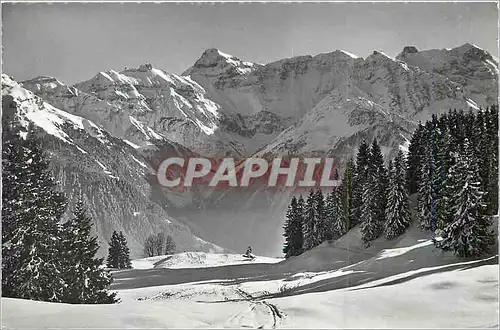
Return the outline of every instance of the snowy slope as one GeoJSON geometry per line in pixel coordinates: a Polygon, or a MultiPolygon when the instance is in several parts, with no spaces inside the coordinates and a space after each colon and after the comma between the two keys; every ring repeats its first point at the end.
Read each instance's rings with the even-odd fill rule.
{"type": "Polygon", "coordinates": [[[136,269],[165,268],[173,269],[180,268],[198,268],[213,267],[235,265],[253,263],[251,264],[272,263],[277,263],[282,261],[285,259],[258,256],[253,260],[249,260],[238,254],[204,253],[206,252],[185,252],[179,254],[159,256],[134,260],[132,262],[132,267],[136,269]]]}
{"type": "MultiPolygon", "coordinates": [[[[47,303],[15,299],[2,298],[3,314],[3,323],[6,328],[17,327],[98,328],[134,327],[145,328],[220,328],[224,327],[239,328],[247,327],[256,328],[405,328],[425,327],[462,328],[476,327],[481,328],[498,326],[498,265],[488,265],[472,268],[438,273],[414,279],[398,284],[368,288],[356,288],[298,295],[265,300],[253,299],[245,291],[228,287],[223,283],[197,282],[174,286],[119,291],[123,303],[112,305],[74,305],[47,303]]],[[[266,282],[261,282],[261,289],[266,290],[266,282]]]]}
{"type": "Polygon", "coordinates": [[[335,244],[325,243],[299,256],[277,263],[232,264],[236,256],[217,254],[198,254],[206,257],[201,268],[194,254],[181,253],[169,264],[169,256],[161,256],[134,261],[136,269],[113,272],[115,280],[112,289],[117,290],[121,303],[112,305],[74,305],[47,303],[2,298],[3,324],[6,328],[17,327],[108,328],[118,327],[163,328],[375,328],[470,328],[499,327],[498,290],[499,276],[498,255],[493,254],[477,260],[464,260],[438,250],[425,238],[426,234],[414,226],[396,240],[388,241],[381,238],[373,242],[369,249],[362,249],[358,230],[351,231],[335,244]],[[222,260],[227,263],[223,265],[217,264],[222,260]]]}

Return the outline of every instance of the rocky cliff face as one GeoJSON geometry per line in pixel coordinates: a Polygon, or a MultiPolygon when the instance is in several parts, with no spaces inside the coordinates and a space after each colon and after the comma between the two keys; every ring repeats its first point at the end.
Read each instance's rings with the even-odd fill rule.
{"type": "MultiPolygon", "coordinates": [[[[176,149],[184,155],[201,155],[215,158],[230,155],[242,158],[255,155],[271,158],[279,155],[292,153],[300,156],[325,155],[336,157],[341,164],[354,155],[361,141],[378,139],[385,154],[390,158],[398,149],[407,147],[409,138],[419,121],[452,108],[476,110],[496,102],[498,91],[498,63],[491,55],[474,45],[467,44],[451,49],[419,50],[411,46],[407,47],[394,59],[380,51],[375,51],[365,59],[340,50],[318,55],[294,57],[263,65],[248,62],[215,49],[206,50],[197,62],[180,76],[168,73],[147,64],[134,69],[126,68],[120,72],[112,70],[101,72],[87,81],[69,87],[51,77],[39,77],[22,84],[56,108],[94,123],[98,130],[87,124],[87,131],[95,130],[93,141],[98,141],[100,134],[123,144],[154,165],[176,149]]],[[[255,245],[257,253],[277,253],[280,245],[283,216],[290,192],[268,190],[256,185],[243,191],[232,189],[225,191],[196,187],[180,192],[159,188],[155,180],[141,181],[154,203],[166,205],[171,215],[187,224],[204,238],[235,250],[249,244],[255,245]]],[[[68,144],[66,153],[81,152],[59,138],[58,144],[68,144]]],[[[130,220],[119,220],[121,215],[114,218],[123,225],[130,220]]],[[[106,213],[99,221],[108,222],[106,213]]],[[[112,164],[103,163],[108,172],[112,164]]],[[[118,200],[109,215],[119,206],[118,200]]],[[[122,162],[134,162],[130,157],[122,162]]],[[[99,187],[99,182],[88,186],[99,187]]]]}

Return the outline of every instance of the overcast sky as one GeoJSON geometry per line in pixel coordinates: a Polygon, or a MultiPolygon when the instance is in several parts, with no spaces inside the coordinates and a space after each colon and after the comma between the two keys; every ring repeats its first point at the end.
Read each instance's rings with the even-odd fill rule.
{"type": "Polygon", "coordinates": [[[268,63],[282,58],[309,54],[313,55],[341,48],[364,58],[377,48],[395,57],[407,45],[414,45],[419,49],[455,47],[466,42],[474,43],[497,56],[497,8],[495,3],[332,3],[274,4],[252,3],[212,4],[208,3],[188,4],[163,3],[133,4],[92,3],[82,4],[2,4],[3,28],[3,71],[22,81],[39,75],[54,76],[66,83],[74,83],[93,77],[97,72],[111,69],[122,70],[125,66],[134,67],[147,62],[158,68],[179,74],[192,65],[206,48],[216,48],[248,61],[268,63]]]}

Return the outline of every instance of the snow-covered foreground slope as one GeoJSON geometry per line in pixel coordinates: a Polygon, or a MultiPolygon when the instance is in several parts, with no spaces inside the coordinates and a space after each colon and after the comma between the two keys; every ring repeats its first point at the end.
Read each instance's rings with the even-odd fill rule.
{"type": "MultiPolygon", "coordinates": [[[[99,305],[89,306],[45,303],[14,299],[2,299],[4,328],[24,327],[85,328],[163,328],[170,327],[203,328],[239,327],[266,328],[280,327],[287,328],[346,328],[461,327],[498,327],[498,265],[488,265],[479,267],[430,275],[394,285],[356,290],[350,289],[307,294],[266,300],[252,300],[243,292],[238,292],[239,296],[216,302],[204,299],[203,295],[196,295],[194,299],[176,299],[168,295],[142,301],[131,299],[130,292],[120,292],[123,302],[116,305],[99,305]]],[[[194,283],[187,285],[194,290],[205,291],[203,284],[194,283]]],[[[224,291],[224,286],[218,284],[219,293],[224,291]]]]}
{"type": "Polygon", "coordinates": [[[112,305],[74,305],[46,303],[14,299],[2,299],[4,328],[42,327],[61,328],[219,328],[223,327],[238,328],[414,328],[428,327],[441,328],[498,327],[498,289],[499,277],[498,254],[478,260],[458,259],[435,248],[428,239],[417,239],[413,227],[399,241],[388,245],[382,241],[374,242],[373,249],[359,251],[353,240],[358,234],[355,230],[336,244],[324,244],[298,257],[275,263],[263,263],[267,259],[261,258],[260,263],[230,264],[237,261],[237,255],[205,254],[204,268],[193,262],[194,255],[184,253],[173,256],[162,256],[136,260],[133,265],[138,269],[117,271],[112,289],[117,290],[121,303],[112,305]],[[348,254],[338,253],[347,244],[351,248],[348,254]],[[228,264],[220,265],[221,260],[228,264]]]}
{"type": "Polygon", "coordinates": [[[171,269],[186,268],[200,268],[245,264],[251,263],[252,264],[268,264],[277,263],[285,259],[279,258],[274,258],[258,256],[252,260],[244,257],[240,254],[223,254],[199,252],[186,252],[178,254],[158,256],[133,260],[131,266],[135,269],[167,268],[171,269]]]}

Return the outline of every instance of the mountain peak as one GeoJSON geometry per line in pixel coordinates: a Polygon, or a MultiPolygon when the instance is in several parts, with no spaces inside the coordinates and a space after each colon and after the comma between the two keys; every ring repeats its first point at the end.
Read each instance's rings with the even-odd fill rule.
{"type": "Polygon", "coordinates": [[[249,73],[255,68],[255,64],[250,62],[243,61],[239,58],[235,56],[225,53],[216,48],[209,48],[203,52],[200,58],[195,62],[194,66],[185,71],[182,75],[190,75],[194,71],[203,71],[207,73],[209,71],[224,72],[228,70],[233,70],[242,75],[249,73]]]}
{"type": "Polygon", "coordinates": [[[27,80],[20,82],[24,85],[25,84],[54,84],[60,86],[65,85],[56,78],[51,76],[37,76],[37,77],[27,80]]]}
{"type": "Polygon", "coordinates": [[[392,57],[380,50],[374,50],[372,54],[366,58],[367,60],[371,59],[373,60],[382,59],[386,60],[388,59],[392,61],[396,61],[395,58],[392,57]]]}
{"type": "Polygon", "coordinates": [[[401,53],[402,55],[409,54],[415,54],[419,52],[417,48],[414,46],[405,46],[403,49],[402,53],[401,53]]]}
{"type": "Polygon", "coordinates": [[[150,63],[147,63],[140,65],[138,69],[137,70],[141,72],[147,72],[152,70],[153,68],[153,67],[150,63]]]}

